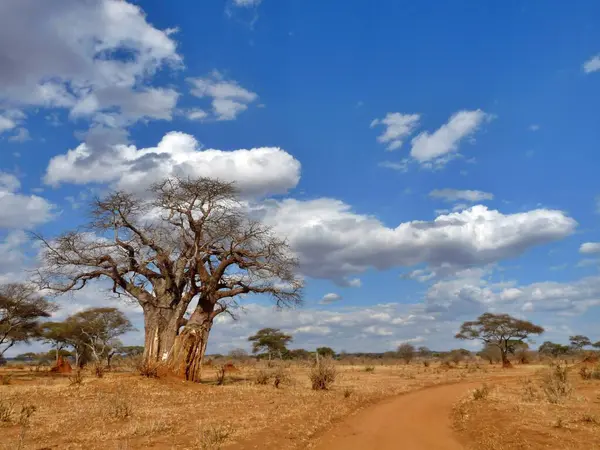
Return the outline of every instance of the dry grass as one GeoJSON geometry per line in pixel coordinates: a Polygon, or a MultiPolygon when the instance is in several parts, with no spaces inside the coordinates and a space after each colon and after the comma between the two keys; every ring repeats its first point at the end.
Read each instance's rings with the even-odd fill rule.
{"type": "Polygon", "coordinates": [[[488,394],[475,400],[475,394],[468,395],[455,406],[453,419],[456,428],[461,434],[469,449],[488,450],[554,449],[559,450],[589,450],[600,446],[600,380],[582,379],[577,366],[567,367],[559,366],[541,367],[531,367],[529,377],[497,383],[488,394]]]}
{"type": "Polygon", "coordinates": [[[206,381],[201,384],[188,383],[175,379],[154,378],[140,375],[137,367],[123,372],[108,372],[98,379],[91,370],[79,376],[74,373],[71,377],[11,368],[0,370],[1,374],[12,376],[10,385],[0,385],[0,450],[18,448],[24,427],[18,423],[21,408],[31,405],[36,409],[27,422],[24,448],[42,448],[50,443],[58,448],[73,449],[209,449],[255,442],[259,448],[295,449],[306,448],[314,437],[335,421],[371,403],[395,395],[430,385],[468,380],[482,380],[501,368],[470,369],[466,366],[447,368],[433,362],[429,368],[421,364],[403,365],[377,365],[376,370],[365,372],[365,360],[358,365],[335,365],[337,376],[329,390],[313,391],[310,364],[294,363],[269,367],[259,364],[239,365],[240,373],[229,374],[218,386],[216,370],[205,369],[206,381]],[[12,417],[2,422],[2,413],[12,417]]]}

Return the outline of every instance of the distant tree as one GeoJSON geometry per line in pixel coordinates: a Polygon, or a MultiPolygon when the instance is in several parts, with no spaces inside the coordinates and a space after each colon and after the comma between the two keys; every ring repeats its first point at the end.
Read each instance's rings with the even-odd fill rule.
{"type": "Polygon", "coordinates": [[[448,357],[449,359],[457,365],[467,357],[471,357],[472,356],[471,352],[465,349],[454,349],[449,352],[448,357]]]}
{"type": "Polygon", "coordinates": [[[46,322],[41,325],[41,338],[44,342],[52,345],[55,351],[56,361],[58,364],[58,359],[60,352],[70,345],[71,332],[69,324],[65,322],[46,322]]]}
{"type": "Polygon", "coordinates": [[[325,357],[329,357],[333,358],[336,354],[334,350],[332,348],[328,347],[320,347],[316,349],[316,351],[319,355],[320,356],[325,357]]]}
{"type": "Polygon", "coordinates": [[[73,328],[79,333],[85,345],[98,363],[101,359],[105,359],[109,368],[112,357],[120,351],[122,344],[117,338],[126,333],[135,329],[124,313],[116,308],[104,308],[91,308],[80,312],[70,316],[68,320],[73,328]]]}
{"type": "Polygon", "coordinates": [[[5,366],[7,364],[7,360],[6,359],[3,355],[0,355],[0,367],[3,366],[5,366]]]}
{"type": "Polygon", "coordinates": [[[599,348],[600,350],[600,341],[598,341],[594,343],[593,342],[592,347],[597,348],[599,348]]]}
{"type": "Polygon", "coordinates": [[[475,321],[464,322],[455,337],[458,339],[469,340],[480,340],[487,344],[495,345],[500,349],[502,362],[504,367],[510,366],[508,355],[512,350],[516,342],[523,342],[533,334],[540,334],[544,332],[543,328],[527,321],[518,319],[506,314],[502,314],[484,313],[475,321]]]}
{"type": "Polygon", "coordinates": [[[592,344],[590,340],[587,336],[581,335],[576,335],[574,336],[570,336],[569,339],[571,348],[576,351],[581,351],[584,347],[589,346],[593,345],[592,344]]]}
{"type": "Polygon", "coordinates": [[[415,348],[412,344],[408,343],[403,343],[398,347],[397,351],[398,357],[402,359],[406,364],[409,364],[415,356],[416,350],[415,352],[415,348]]]}
{"type": "Polygon", "coordinates": [[[538,349],[538,352],[543,355],[554,357],[564,356],[569,353],[571,347],[555,343],[549,341],[545,341],[538,349]]]}
{"type": "Polygon", "coordinates": [[[293,340],[292,336],[284,333],[279,329],[269,328],[263,328],[254,335],[249,337],[248,339],[252,344],[252,350],[255,354],[261,351],[266,351],[270,360],[275,353],[281,358],[283,354],[287,349],[286,346],[293,340]]]}
{"type": "Polygon", "coordinates": [[[119,350],[119,354],[124,357],[131,357],[138,356],[142,355],[144,351],[144,347],[142,346],[121,346],[119,350]]]}
{"type": "Polygon", "coordinates": [[[20,354],[15,357],[14,360],[18,361],[27,362],[31,362],[36,360],[37,358],[37,354],[33,352],[28,352],[26,353],[20,354]]]}
{"type": "Polygon", "coordinates": [[[432,356],[432,352],[429,348],[425,346],[422,346],[417,349],[417,353],[420,358],[429,358],[432,356]]]}
{"type": "Polygon", "coordinates": [[[242,360],[247,359],[249,355],[247,351],[241,348],[237,348],[231,350],[228,355],[230,358],[238,360],[242,360]]]}
{"type": "Polygon", "coordinates": [[[304,349],[296,349],[292,350],[289,350],[286,355],[288,359],[299,360],[307,360],[311,358],[312,354],[308,351],[304,349]]]}
{"type": "Polygon", "coordinates": [[[40,319],[50,317],[51,313],[57,310],[56,306],[48,301],[36,291],[36,289],[29,285],[17,283],[0,285],[0,356],[3,356],[5,352],[15,344],[20,342],[27,343],[32,339],[40,336],[40,319]]]}
{"type": "Polygon", "coordinates": [[[491,364],[495,362],[500,362],[502,359],[500,348],[498,346],[485,343],[483,349],[477,355],[486,360],[491,364]]]}

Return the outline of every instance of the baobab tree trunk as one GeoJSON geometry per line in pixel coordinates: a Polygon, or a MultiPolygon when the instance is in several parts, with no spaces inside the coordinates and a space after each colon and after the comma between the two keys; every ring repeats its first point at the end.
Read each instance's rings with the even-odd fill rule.
{"type": "Polygon", "coordinates": [[[158,307],[154,305],[145,305],[144,310],[145,340],[143,358],[144,364],[154,364],[167,361],[168,356],[174,344],[179,326],[179,322],[181,315],[176,309],[165,307],[158,307]]]}
{"type": "Polygon", "coordinates": [[[189,381],[200,382],[201,378],[203,360],[213,320],[212,312],[197,308],[175,340],[174,345],[168,359],[168,366],[173,373],[189,381]]]}

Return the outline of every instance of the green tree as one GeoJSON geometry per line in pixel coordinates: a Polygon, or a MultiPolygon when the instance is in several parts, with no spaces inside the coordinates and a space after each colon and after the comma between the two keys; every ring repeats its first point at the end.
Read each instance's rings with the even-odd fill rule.
{"type": "Polygon", "coordinates": [[[590,340],[587,336],[581,335],[577,335],[573,336],[570,336],[569,339],[571,348],[572,348],[576,351],[581,351],[584,347],[589,346],[593,345],[592,344],[590,340]]]}
{"type": "Polygon", "coordinates": [[[126,333],[135,329],[124,313],[116,308],[104,308],[92,308],[82,311],[71,316],[67,320],[74,331],[78,333],[84,344],[89,350],[97,362],[105,358],[109,369],[112,357],[120,351],[122,344],[117,338],[126,333]]]}
{"type": "Polygon", "coordinates": [[[43,342],[51,344],[55,351],[56,359],[57,363],[60,352],[70,345],[70,333],[71,331],[68,323],[64,322],[46,322],[41,325],[41,338],[43,342]]]}
{"type": "Polygon", "coordinates": [[[40,319],[50,317],[52,312],[56,311],[57,307],[39,294],[35,288],[29,285],[18,283],[0,285],[0,356],[3,356],[6,351],[18,342],[28,343],[31,339],[40,337],[40,319]]]}
{"type": "Polygon", "coordinates": [[[292,336],[284,333],[280,329],[268,328],[263,328],[254,335],[249,337],[248,339],[252,344],[252,350],[255,354],[261,351],[267,352],[270,360],[274,354],[278,354],[281,359],[283,353],[287,350],[286,346],[293,340],[292,336]]]}
{"type": "Polygon", "coordinates": [[[332,348],[328,347],[320,347],[316,349],[316,352],[322,357],[328,357],[332,358],[335,357],[336,353],[335,352],[332,348]]]}
{"type": "Polygon", "coordinates": [[[513,351],[515,343],[520,342],[524,342],[533,334],[540,334],[544,332],[543,328],[528,321],[515,318],[507,314],[502,314],[484,313],[475,321],[468,321],[463,323],[455,338],[465,340],[480,340],[487,344],[496,346],[500,349],[502,362],[504,367],[510,367],[510,362],[508,358],[508,354],[513,351]]]}
{"type": "Polygon", "coordinates": [[[483,349],[477,355],[486,360],[491,364],[495,362],[500,362],[502,359],[500,348],[498,346],[485,343],[483,349]]]}
{"type": "Polygon", "coordinates": [[[543,355],[554,357],[564,356],[564,355],[568,354],[570,350],[569,346],[559,344],[548,341],[546,341],[538,347],[538,352],[543,355]]]}

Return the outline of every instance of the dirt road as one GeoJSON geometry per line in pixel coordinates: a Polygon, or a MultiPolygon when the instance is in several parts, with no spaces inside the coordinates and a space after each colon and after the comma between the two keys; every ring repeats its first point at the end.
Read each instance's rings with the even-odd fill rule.
{"type": "Polygon", "coordinates": [[[346,419],[327,432],[313,448],[317,450],[459,450],[464,448],[456,439],[452,430],[450,416],[453,404],[470,389],[481,385],[481,383],[462,383],[460,384],[439,386],[412,392],[368,408],[346,419]]]}

